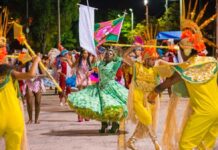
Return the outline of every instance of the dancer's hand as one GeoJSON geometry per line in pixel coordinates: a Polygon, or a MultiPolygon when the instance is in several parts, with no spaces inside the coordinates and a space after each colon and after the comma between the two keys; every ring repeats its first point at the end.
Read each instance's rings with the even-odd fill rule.
{"type": "Polygon", "coordinates": [[[147,98],[148,98],[148,102],[152,104],[155,104],[155,100],[158,95],[159,94],[154,91],[153,91],[151,92],[150,92],[147,98]]]}
{"type": "Polygon", "coordinates": [[[36,56],[33,58],[34,62],[39,63],[41,60],[40,56],[36,56]]]}

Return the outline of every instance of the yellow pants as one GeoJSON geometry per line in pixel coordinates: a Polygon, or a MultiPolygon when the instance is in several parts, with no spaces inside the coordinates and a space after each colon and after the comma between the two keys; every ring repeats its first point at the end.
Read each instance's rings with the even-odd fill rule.
{"type": "Polygon", "coordinates": [[[204,146],[207,149],[212,149],[214,146],[216,139],[218,136],[218,93],[217,80],[217,76],[214,76],[211,80],[205,83],[201,84],[194,84],[187,82],[185,82],[188,90],[189,91],[191,106],[193,110],[193,113],[188,120],[182,134],[179,145],[181,150],[191,150],[195,148],[200,147],[202,150],[204,146]]]}
{"type": "Polygon", "coordinates": [[[3,137],[5,138],[6,146],[6,150],[20,150],[21,148],[21,140],[23,135],[24,129],[24,122],[22,113],[19,100],[15,91],[12,81],[12,79],[10,79],[10,81],[1,89],[0,90],[0,137],[4,136],[3,137]]]}
{"type": "Polygon", "coordinates": [[[152,123],[152,115],[150,107],[149,109],[149,105],[145,100],[146,96],[147,96],[142,90],[135,88],[134,91],[134,100],[133,102],[134,108],[136,115],[141,123],[145,125],[151,125],[152,123]]]}
{"type": "Polygon", "coordinates": [[[218,136],[218,117],[213,115],[197,114],[193,114],[189,119],[187,122],[182,134],[179,145],[181,150],[191,150],[194,148],[198,147],[203,150],[203,149],[207,148],[209,150],[213,148],[215,144],[217,136],[218,136]]]}

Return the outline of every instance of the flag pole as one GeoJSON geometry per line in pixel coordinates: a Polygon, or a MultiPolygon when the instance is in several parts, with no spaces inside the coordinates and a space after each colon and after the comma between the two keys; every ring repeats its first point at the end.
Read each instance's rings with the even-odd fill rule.
{"type": "MultiPolygon", "coordinates": [[[[17,39],[20,43],[21,44],[25,45],[29,52],[33,57],[37,55],[35,53],[34,51],[28,43],[24,34],[22,30],[22,25],[18,24],[14,22],[13,21],[14,29],[14,39],[17,39]]],[[[53,82],[57,88],[59,92],[62,92],[62,90],[59,85],[53,77],[48,71],[47,69],[41,61],[39,62],[39,66],[40,66],[42,70],[44,70],[47,75],[53,82]]]]}
{"type": "MultiPolygon", "coordinates": [[[[78,6],[82,6],[81,5],[85,6],[85,5],[77,3],[78,6]]],[[[92,7],[93,9],[98,10],[98,8],[92,7]]]]}
{"type": "MultiPolygon", "coordinates": [[[[172,48],[176,50],[180,49],[179,48],[179,47],[175,45],[171,46],[163,46],[149,45],[139,45],[138,46],[146,48],[155,48],[168,49],[172,49],[172,48]]],[[[113,46],[128,47],[137,46],[137,45],[125,44],[116,44],[110,43],[106,43],[102,45],[109,46],[113,46]]]]}
{"type": "Polygon", "coordinates": [[[118,43],[119,41],[119,40],[122,28],[125,17],[127,13],[126,10],[123,12],[123,19],[120,32],[118,36],[118,43]]]}

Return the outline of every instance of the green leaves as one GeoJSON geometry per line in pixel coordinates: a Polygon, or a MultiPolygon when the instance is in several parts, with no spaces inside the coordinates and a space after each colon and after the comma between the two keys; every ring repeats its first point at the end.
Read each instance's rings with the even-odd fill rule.
{"type": "Polygon", "coordinates": [[[180,28],[180,16],[179,18],[180,14],[179,9],[180,9],[179,7],[179,3],[172,3],[170,6],[165,12],[158,20],[159,29],[162,31],[179,30],[180,28]]]}
{"type": "MultiPolygon", "coordinates": [[[[58,35],[58,23],[57,0],[29,0],[29,17],[34,18],[31,20],[33,20],[29,28],[30,28],[30,32],[28,36],[28,39],[31,44],[31,46],[39,51],[44,52],[48,51],[53,47],[57,47],[58,35]]],[[[61,35],[63,38],[62,42],[64,47],[69,48],[71,48],[75,46],[76,39],[72,30],[72,23],[78,20],[78,8],[77,4],[81,0],[60,0],[61,22],[61,35]]],[[[26,0],[11,0],[9,9],[11,13],[11,17],[16,18],[20,18],[21,22],[20,23],[25,26],[26,26],[27,22],[26,15],[26,0]]]]}

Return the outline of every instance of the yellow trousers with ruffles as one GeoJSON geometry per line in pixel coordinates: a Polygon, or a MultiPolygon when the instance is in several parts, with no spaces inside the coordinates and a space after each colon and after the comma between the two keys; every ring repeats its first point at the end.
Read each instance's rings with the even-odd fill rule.
{"type": "Polygon", "coordinates": [[[191,115],[186,124],[182,133],[179,145],[180,146],[180,150],[193,150],[193,149],[198,147],[201,149],[207,149],[212,150],[214,147],[216,140],[218,136],[218,94],[217,79],[216,75],[213,79],[206,83],[200,84],[194,84],[186,82],[186,85],[188,89],[190,96],[190,100],[191,106],[193,110],[193,114],[191,115]]]}
{"type": "Polygon", "coordinates": [[[24,122],[22,112],[20,105],[19,99],[17,98],[17,94],[14,87],[12,80],[12,78],[10,78],[9,82],[1,89],[0,90],[0,136],[3,137],[4,137],[6,144],[6,150],[20,150],[21,148],[21,141],[23,136],[24,128],[24,122]]]}
{"type": "Polygon", "coordinates": [[[138,122],[137,126],[135,130],[134,135],[137,138],[142,138],[146,136],[148,128],[146,127],[151,126],[155,132],[157,125],[158,110],[159,100],[155,101],[158,102],[154,105],[149,104],[147,101],[147,97],[149,92],[143,92],[143,90],[136,88],[133,91],[133,108],[135,112],[136,117],[137,115],[138,122]]]}

